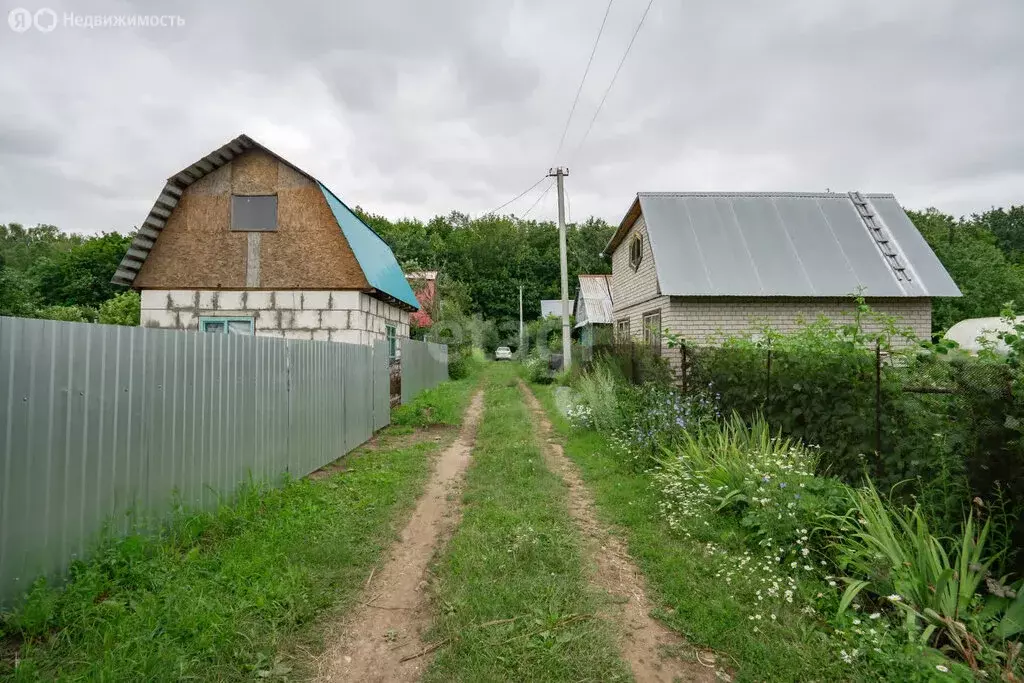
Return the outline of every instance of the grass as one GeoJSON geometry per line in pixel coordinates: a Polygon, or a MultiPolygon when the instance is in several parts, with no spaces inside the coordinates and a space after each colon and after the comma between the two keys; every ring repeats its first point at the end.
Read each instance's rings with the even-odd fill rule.
{"type": "Polygon", "coordinates": [[[531,417],[515,382],[517,366],[494,364],[486,372],[485,411],[466,484],[464,519],[442,558],[436,564],[435,600],[440,614],[430,639],[445,643],[424,677],[428,681],[503,681],[508,680],[609,681],[630,679],[628,667],[619,657],[608,625],[593,617],[601,599],[588,588],[579,538],[566,509],[564,484],[547,469],[534,434],[531,417]]]}
{"type": "MultiPolygon", "coordinates": [[[[0,621],[0,678],[16,680],[240,680],[288,678],[291,667],[287,654],[298,640],[315,641],[315,618],[333,608],[342,609],[353,600],[368,572],[395,537],[395,524],[413,505],[428,475],[430,453],[440,447],[436,440],[388,450],[360,449],[345,458],[343,468],[324,478],[293,481],[278,489],[243,488],[231,503],[212,513],[182,513],[157,536],[134,536],[105,543],[88,562],[77,564],[63,588],[38,583],[20,608],[0,621]]],[[[431,390],[404,410],[421,415],[420,424],[456,420],[456,411],[465,405],[474,386],[468,381],[431,390]]],[[[406,433],[411,428],[401,425],[384,431],[406,433]]]]}
{"type": "MultiPolygon", "coordinates": [[[[611,456],[606,438],[597,432],[573,430],[556,408],[551,386],[536,386],[535,391],[548,412],[557,432],[565,438],[565,453],[577,463],[596,500],[602,518],[623,530],[631,554],[646,576],[653,600],[664,606],[657,616],[695,645],[710,648],[724,654],[736,671],[736,680],[848,680],[858,677],[825,647],[819,632],[794,612],[783,612],[777,622],[758,622],[757,632],[749,618],[755,597],[752,591],[716,578],[700,541],[686,539],[673,532],[664,520],[650,479],[611,456]]],[[[742,555],[742,540],[734,529],[725,526],[705,532],[716,535],[715,544],[742,555]]]]}
{"type": "Polygon", "coordinates": [[[396,426],[415,427],[425,427],[435,425],[447,425],[452,426],[461,424],[463,414],[471,397],[473,388],[479,383],[478,377],[475,373],[462,379],[446,382],[421,394],[411,404],[398,406],[391,411],[391,424],[396,426]]]}

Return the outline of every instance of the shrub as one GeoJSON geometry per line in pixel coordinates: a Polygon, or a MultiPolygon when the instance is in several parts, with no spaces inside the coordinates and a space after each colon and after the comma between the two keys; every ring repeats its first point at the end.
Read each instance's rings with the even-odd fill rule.
{"type": "Polygon", "coordinates": [[[715,512],[731,514],[760,541],[767,540],[789,550],[779,554],[789,556],[787,561],[808,564],[808,531],[845,508],[845,487],[835,479],[814,476],[819,458],[819,448],[807,447],[774,433],[762,418],[756,417],[749,426],[736,414],[723,423],[707,422],[693,433],[684,433],[677,449],[666,450],[655,478],[666,500],[663,507],[671,525],[685,527],[683,517],[715,512]]]}
{"type": "Polygon", "coordinates": [[[618,401],[622,415],[622,426],[614,435],[614,440],[624,452],[628,453],[633,464],[641,469],[648,469],[665,448],[674,448],[687,431],[697,430],[704,424],[719,416],[716,397],[708,393],[695,392],[685,397],[672,387],[656,383],[648,383],[641,386],[619,384],[618,401]]]}
{"type": "Polygon", "coordinates": [[[88,307],[74,305],[70,306],[56,305],[53,305],[40,308],[35,312],[34,317],[42,319],[70,322],[95,322],[97,316],[95,310],[88,307]]]}
{"type": "Polygon", "coordinates": [[[98,322],[104,324],[131,326],[138,326],[140,322],[140,309],[141,303],[139,293],[132,290],[128,290],[102,303],[99,309],[98,322]]]}
{"type": "Polygon", "coordinates": [[[575,384],[574,404],[570,409],[570,417],[577,425],[610,434],[622,426],[622,416],[619,411],[615,378],[607,367],[599,366],[590,372],[580,376],[575,384]]]}
{"type": "Polygon", "coordinates": [[[534,348],[523,362],[526,372],[528,381],[536,383],[546,384],[551,382],[551,377],[549,371],[547,356],[543,356],[534,348]]]}

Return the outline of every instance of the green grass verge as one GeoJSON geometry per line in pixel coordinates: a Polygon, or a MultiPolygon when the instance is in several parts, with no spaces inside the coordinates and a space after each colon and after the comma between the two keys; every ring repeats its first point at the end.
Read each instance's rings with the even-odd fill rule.
{"type": "Polygon", "coordinates": [[[485,411],[466,484],[464,518],[445,554],[435,565],[438,621],[429,639],[447,642],[425,675],[426,681],[609,681],[630,679],[628,666],[619,658],[612,634],[602,620],[591,618],[601,599],[588,588],[578,535],[567,512],[563,483],[547,469],[535,438],[531,416],[516,385],[517,368],[512,364],[491,364],[485,371],[485,411]]]}
{"type": "MultiPolygon", "coordinates": [[[[633,471],[611,455],[606,438],[597,432],[573,430],[556,408],[552,386],[533,387],[550,416],[557,432],[564,437],[566,454],[576,462],[595,497],[601,518],[623,529],[630,553],[648,579],[652,600],[665,606],[657,616],[695,645],[711,648],[727,655],[730,666],[736,668],[736,680],[781,681],[814,680],[851,680],[859,677],[823,645],[821,635],[793,610],[780,615],[778,622],[750,622],[755,597],[752,590],[715,577],[717,569],[710,569],[700,541],[682,538],[664,523],[658,504],[658,495],[647,476],[633,471]]],[[[725,529],[715,544],[735,551],[738,558],[743,552],[739,537],[725,529]]]]}
{"type": "MultiPolygon", "coordinates": [[[[427,455],[440,446],[432,441],[395,450],[358,450],[344,458],[344,468],[323,479],[293,481],[276,490],[246,488],[216,512],[183,514],[167,525],[159,536],[135,536],[105,543],[88,562],[76,564],[63,588],[38,583],[22,607],[0,620],[0,678],[16,680],[248,680],[289,676],[288,652],[296,642],[316,642],[314,618],[335,606],[344,607],[357,593],[368,571],[395,537],[394,522],[410,509],[421,491],[430,467],[427,455]]],[[[416,425],[458,424],[476,379],[439,385],[402,409],[417,416],[416,425]]],[[[381,434],[404,434],[414,431],[398,410],[400,424],[381,434]]]]}
{"type": "Polygon", "coordinates": [[[391,425],[425,427],[433,425],[459,425],[474,389],[479,383],[478,372],[461,379],[447,382],[420,394],[411,404],[396,406],[391,412],[391,425]]]}

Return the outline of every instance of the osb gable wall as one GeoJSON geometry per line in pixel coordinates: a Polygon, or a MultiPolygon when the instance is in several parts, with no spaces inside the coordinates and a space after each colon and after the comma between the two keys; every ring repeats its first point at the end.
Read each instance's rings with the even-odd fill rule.
{"type": "Polygon", "coordinates": [[[178,205],[172,213],[135,281],[135,287],[167,289],[246,289],[247,252],[250,235],[259,235],[259,289],[365,289],[369,286],[318,185],[312,180],[261,150],[251,150],[186,188],[178,205]],[[245,195],[274,194],[278,195],[278,230],[273,232],[246,233],[230,231],[231,194],[245,195]]]}

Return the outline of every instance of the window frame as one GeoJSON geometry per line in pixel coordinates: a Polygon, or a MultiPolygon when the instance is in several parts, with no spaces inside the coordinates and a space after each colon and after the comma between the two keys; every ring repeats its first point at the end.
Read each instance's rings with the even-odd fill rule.
{"type": "Polygon", "coordinates": [[[630,322],[629,318],[617,320],[616,323],[616,336],[619,341],[628,341],[630,338],[630,322]]]}
{"type": "Polygon", "coordinates": [[[239,316],[217,317],[219,316],[201,316],[199,320],[199,331],[205,333],[219,333],[212,331],[207,331],[206,326],[211,323],[218,323],[223,325],[223,329],[219,334],[231,334],[229,330],[229,323],[234,322],[247,322],[249,325],[249,331],[247,336],[255,336],[255,326],[253,317],[239,316]]]}
{"type": "Polygon", "coordinates": [[[397,326],[390,323],[385,323],[385,337],[387,342],[389,361],[396,360],[398,347],[397,340],[397,326]]]}
{"type": "Polygon", "coordinates": [[[643,259],[643,235],[636,234],[632,238],[629,247],[629,263],[634,271],[638,271],[640,265],[643,259]],[[634,250],[637,252],[634,258],[634,250]]]}
{"type": "Polygon", "coordinates": [[[279,196],[275,193],[273,194],[254,194],[250,195],[240,194],[232,194],[229,222],[229,230],[233,232],[254,232],[258,233],[269,232],[277,232],[279,228],[279,196]],[[253,199],[255,198],[273,198],[274,202],[274,223],[272,228],[264,227],[236,227],[235,223],[236,209],[235,203],[236,199],[253,199]]]}
{"type": "Polygon", "coordinates": [[[643,339],[644,343],[651,347],[655,352],[660,354],[662,345],[661,309],[644,313],[642,317],[643,335],[643,339]],[[653,327],[650,323],[656,316],[657,320],[657,325],[653,327]]]}

